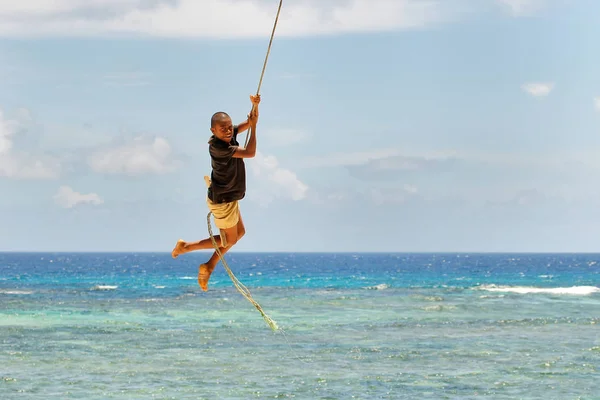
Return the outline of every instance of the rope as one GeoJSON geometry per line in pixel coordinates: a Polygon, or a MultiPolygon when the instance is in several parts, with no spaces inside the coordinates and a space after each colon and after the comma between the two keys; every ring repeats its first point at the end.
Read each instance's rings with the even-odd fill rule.
{"type": "MultiPolygon", "coordinates": [[[[252,297],[249,290],[235,277],[224,258],[214,237],[210,220],[211,212],[209,212],[207,216],[207,224],[210,237],[215,250],[232,281],[237,289],[248,301],[252,303],[261,314],[263,318],[272,330],[276,331],[279,329],[275,321],[270,318],[262,309],[261,307],[252,297]]],[[[268,59],[282,5],[283,0],[280,1],[269,44],[257,90],[257,95],[259,94],[267,64],[268,59]]],[[[246,137],[245,146],[246,148],[247,146],[250,135],[254,133],[255,126],[251,126],[246,137]]],[[[222,242],[225,246],[226,241],[226,237],[222,237],[222,242]]],[[[254,106],[253,104],[252,111],[254,111],[254,106]]],[[[208,180],[205,179],[208,186],[208,180]]]]}
{"type": "Polygon", "coordinates": [[[213,234],[210,220],[211,212],[209,212],[207,216],[207,224],[211,240],[215,249],[221,260],[227,272],[238,291],[257,308],[258,311],[260,312],[264,319],[274,332],[279,329],[275,321],[270,318],[262,309],[261,307],[252,297],[249,290],[237,279],[229,267],[224,258],[215,239],[213,234]]]}
{"type": "MultiPolygon", "coordinates": [[[[273,27],[268,47],[267,52],[263,66],[256,94],[257,95],[259,94],[261,89],[262,83],[268,60],[270,53],[271,47],[273,40],[279,17],[282,5],[283,0],[280,0],[279,6],[273,27]]],[[[247,147],[248,142],[250,135],[254,133],[254,127],[251,126],[246,137],[245,143],[245,147],[247,147]]],[[[252,111],[255,109],[253,104],[252,111]]]]}

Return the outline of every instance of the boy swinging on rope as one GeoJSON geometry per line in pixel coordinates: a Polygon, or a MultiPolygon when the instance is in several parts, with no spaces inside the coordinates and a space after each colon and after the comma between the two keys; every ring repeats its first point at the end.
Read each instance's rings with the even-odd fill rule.
{"type": "MultiPolygon", "coordinates": [[[[205,181],[208,187],[207,194],[207,204],[214,217],[215,224],[220,231],[220,235],[213,236],[216,242],[221,242],[219,249],[223,255],[245,235],[245,229],[239,209],[239,201],[245,197],[246,187],[246,178],[244,158],[254,158],[256,150],[256,126],[258,119],[258,106],[260,102],[260,95],[250,96],[253,107],[247,120],[237,125],[233,125],[230,116],[224,112],[218,112],[213,115],[211,121],[211,130],[213,134],[208,142],[212,168],[210,181],[205,175],[205,181]],[[236,138],[238,134],[245,131],[252,126],[254,134],[250,136],[246,149],[240,146],[236,138]]],[[[214,248],[212,240],[208,238],[197,242],[186,242],[180,239],[171,253],[173,258],[192,251],[210,249],[214,248]]],[[[199,266],[198,277],[198,282],[203,291],[207,291],[210,277],[219,260],[219,256],[216,250],[207,262],[199,266]]]]}

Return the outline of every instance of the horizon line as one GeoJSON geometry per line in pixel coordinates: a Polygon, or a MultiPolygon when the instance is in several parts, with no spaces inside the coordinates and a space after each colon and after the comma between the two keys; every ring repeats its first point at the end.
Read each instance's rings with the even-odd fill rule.
{"type": "MultiPolygon", "coordinates": [[[[262,251],[239,251],[229,251],[228,254],[577,254],[600,255],[600,250],[596,251],[511,251],[507,250],[499,251],[471,250],[473,251],[459,250],[418,251],[353,251],[292,251],[284,250],[262,251]]],[[[40,254],[44,253],[67,254],[131,254],[135,253],[142,254],[170,254],[172,251],[128,250],[80,250],[76,251],[62,250],[0,250],[0,254],[40,254]]],[[[190,254],[196,253],[201,254],[206,252],[198,251],[190,254]]]]}

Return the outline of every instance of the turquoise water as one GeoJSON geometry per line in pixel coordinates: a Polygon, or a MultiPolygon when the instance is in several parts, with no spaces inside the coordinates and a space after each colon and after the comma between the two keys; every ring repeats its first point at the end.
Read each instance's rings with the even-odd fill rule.
{"type": "Polygon", "coordinates": [[[249,399],[260,398],[339,399],[600,399],[600,255],[442,254],[227,254],[228,264],[269,316],[283,329],[272,332],[256,309],[236,291],[221,265],[211,279],[209,292],[202,292],[196,282],[197,267],[207,254],[187,254],[173,261],[168,254],[100,254],[0,253],[0,399],[249,399]]]}

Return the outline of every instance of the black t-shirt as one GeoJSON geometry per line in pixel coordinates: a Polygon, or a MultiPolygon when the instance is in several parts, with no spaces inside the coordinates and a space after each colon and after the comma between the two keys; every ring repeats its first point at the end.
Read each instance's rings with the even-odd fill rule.
{"type": "Polygon", "coordinates": [[[233,136],[229,144],[212,135],[209,141],[209,151],[211,158],[212,171],[211,176],[211,185],[208,189],[208,197],[215,203],[231,202],[245,198],[246,184],[246,178],[245,165],[242,158],[236,158],[232,157],[239,145],[237,140],[238,130],[237,124],[233,129],[233,136]]]}

